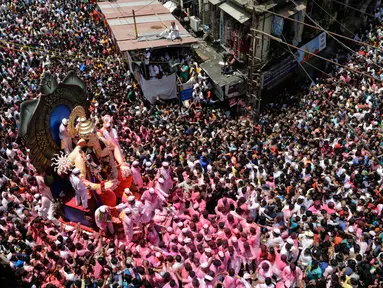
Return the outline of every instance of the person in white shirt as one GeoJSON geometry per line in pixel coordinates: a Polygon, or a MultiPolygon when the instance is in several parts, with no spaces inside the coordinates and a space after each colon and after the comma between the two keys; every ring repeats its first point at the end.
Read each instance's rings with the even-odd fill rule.
{"type": "Polygon", "coordinates": [[[282,247],[284,243],[284,241],[280,235],[281,234],[280,229],[276,228],[270,233],[269,232],[269,237],[267,243],[270,247],[276,247],[274,246],[279,245],[279,247],[282,247]]]}
{"type": "Polygon", "coordinates": [[[192,95],[194,100],[195,99],[197,101],[203,100],[203,94],[199,87],[198,87],[193,91],[192,95]]]}
{"type": "Polygon", "coordinates": [[[151,53],[149,48],[147,48],[144,53],[143,55],[144,55],[145,71],[146,80],[147,79],[149,79],[149,65],[150,61],[151,53]]]}
{"type": "Polygon", "coordinates": [[[6,154],[8,158],[8,159],[13,160],[16,155],[16,153],[14,149],[13,149],[11,145],[9,145],[6,150],[6,154]]]}
{"type": "Polygon", "coordinates": [[[177,25],[176,25],[174,21],[172,21],[171,24],[170,28],[169,39],[173,41],[177,39],[180,39],[179,29],[177,25]]]}
{"type": "Polygon", "coordinates": [[[314,235],[312,231],[307,231],[303,234],[300,234],[299,237],[300,242],[302,249],[303,250],[304,250],[308,249],[312,247],[314,243],[314,238],[313,240],[314,235]]]}
{"type": "Polygon", "coordinates": [[[66,280],[70,281],[74,281],[77,280],[78,277],[76,277],[72,270],[67,266],[66,265],[62,271],[63,275],[64,274],[66,280]]]}
{"type": "Polygon", "coordinates": [[[105,127],[103,131],[103,137],[108,140],[112,142],[117,146],[119,147],[118,136],[116,129],[111,126],[111,122],[110,124],[109,122],[105,124],[105,127]]]}
{"type": "Polygon", "coordinates": [[[323,277],[325,277],[327,279],[329,276],[330,278],[332,274],[337,271],[337,261],[333,259],[333,260],[330,261],[330,266],[329,264],[323,273],[323,277]]]}
{"type": "Polygon", "coordinates": [[[87,190],[85,185],[81,180],[79,176],[80,176],[80,169],[76,168],[74,169],[73,169],[71,174],[70,177],[70,181],[74,189],[76,194],[75,199],[77,207],[78,206],[82,205],[84,209],[88,209],[88,195],[87,190]]]}
{"type": "Polygon", "coordinates": [[[150,63],[149,69],[149,73],[150,79],[155,79],[157,78],[159,73],[159,69],[157,65],[151,64],[150,63]]]}
{"type": "Polygon", "coordinates": [[[37,178],[36,179],[38,190],[41,195],[41,210],[39,211],[41,215],[44,219],[53,219],[54,207],[53,208],[54,201],[50,188],[45,184],[43,176],[39,175],[35,177],[37,178]]]}
{"type": "Polygon", "coordinates": [[[61,141],[61,149],[63,149],[65,153],[69,153],[73,150],[72,141],[69,135],[68,127],[68,120],[65,118],[63,118],[59,128],[59,137],[61,141]]]}
{"type": "Polygon", "coordinates": [[[150,50],[148,49],[150,48],[147,48],[144,53],[145,61],[145,65],[149,65],[151,54],[150,50]]]}
{"type": "Polygon", "coordinates": [[[263,283],[259,283],[254,286],[256,288],[274,288],[275,286],[275,285],[272,280],[272,278],[268,277],[267,277],[263,283]]]}
{"type": "Polygon", "coordinates": [[[299,258],[298,263],[301,267],[305,268],[309,265],[311,264],[312,260],[311,253],[310,249],[304,249],[300,255],[299,258]]]}
{"type": "Polygon", "coordinates": [[[288,257],[288,261],[295,261],[297,257],[299,252],[294,245],[294,244],[293,240],[289,238],[286,242],[281,249],[280,253],[281,255],[285,255],[288,257]]]}

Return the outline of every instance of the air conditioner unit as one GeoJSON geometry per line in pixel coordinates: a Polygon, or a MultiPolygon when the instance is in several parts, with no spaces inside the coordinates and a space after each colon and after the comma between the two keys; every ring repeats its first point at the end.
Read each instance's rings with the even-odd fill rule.
{"type": "Polygon", "coordinates": [[[191,29],[195,32],[198,32],[200,30],[201,20],[194,16],[191,16],[190,19],[190,25],[191,29]]]}

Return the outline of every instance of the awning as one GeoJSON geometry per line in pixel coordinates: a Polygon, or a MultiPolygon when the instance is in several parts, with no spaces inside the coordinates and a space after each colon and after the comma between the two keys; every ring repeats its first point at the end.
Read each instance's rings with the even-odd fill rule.
{"type": "Polygon", "coordinates": [[[280,9],[277,9],[276,13],[283,15],[281,16],[289,17],[305,9],[306,9],[306,5],[304,3],[298,2],[296,3],[299,5],[295,6],[295,5],[291,3],[288,5],[280,9]]]}
{"type": "Polygon", "coordinates": [[[225,0],[209,0],[210,3],[214,5],[216,5],[221,3],[225,0]]]}
{"type": "Polygon", "coordinates": [[[223,3],[218,7],[242,24],[249,20],[251,18],[251,14],[236,6],[230,3],[223,3]]]}

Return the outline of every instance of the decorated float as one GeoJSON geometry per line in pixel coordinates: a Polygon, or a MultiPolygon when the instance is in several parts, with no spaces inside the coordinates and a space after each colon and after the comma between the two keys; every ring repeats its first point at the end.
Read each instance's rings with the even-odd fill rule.
{"type": "MultiPolygon", "coordinates": [[[[54,198],[63,201],[63,220],[82,224],[90,227],[94,226],[94,211],[102,205],[115,206],[120,200],[126,188],[134,189],[129,166],[125,161],[118,144],[104,138],[102,131],[96,129],[95,123],[90,119],[88,97],[84,82],[71,70],[62,82],[58,83],[56,79],[47,72],[41,80],[41,95],[36,99],[25,101],[21,106],[19,136],[30,151],[31,162],[40,174],[44,176],[45,184],[50,187],[54,198]],[[76,193],[80,188],[88,200],[86,207],[80,202],[76,200],[76,193]],[[71,174],[75,175],[74,180],[70,180],[71,174]]],[[[107,116],[103,121],[110,125],[113,118],[107,116]]]]}

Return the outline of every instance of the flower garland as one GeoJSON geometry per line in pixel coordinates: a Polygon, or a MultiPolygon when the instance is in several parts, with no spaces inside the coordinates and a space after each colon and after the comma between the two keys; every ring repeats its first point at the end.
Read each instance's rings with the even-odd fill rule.
{"type": "Polygon", "coordinates": [[[92,160],[92,156],[91,154],[97,155],[97,152],[93,149],[87,149],[87,151],[86,152],[82,151],[81,155],[84,160],[87,167],[90,171],[90,172],[100,183],[103,182],[115,179],[117,179],[118,175],[118,171],[114,157],[114,156],[110,150],[108,151],[109,155],[105,157],[99,159],[101,163],[97,164],[92,160]],[[103,177],[102,174],[104,174],[108,175],[107,177],[103,177]],[[107,161],[104,160],[107,158],[107,161]]]}

